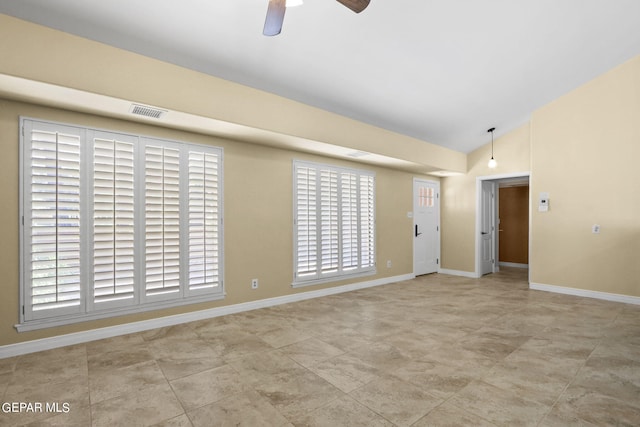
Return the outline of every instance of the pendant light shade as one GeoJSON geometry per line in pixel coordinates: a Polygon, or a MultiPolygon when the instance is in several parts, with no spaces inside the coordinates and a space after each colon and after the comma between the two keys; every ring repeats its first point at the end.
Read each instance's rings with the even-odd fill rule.
{"type": "Polygon", "coordinates": [[[487,132],[491,132],[491,157],[488,163],[488,167],[492,169],[497,167],[497,162],[494,158],[493,148],[494,146],[493,132],[495,131],[495,128],[490,128],[487,132]]]}

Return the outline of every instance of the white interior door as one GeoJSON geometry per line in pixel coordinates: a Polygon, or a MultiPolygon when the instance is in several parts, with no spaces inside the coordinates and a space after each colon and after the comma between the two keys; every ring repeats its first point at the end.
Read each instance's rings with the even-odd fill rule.
{"type": "Polygon", "coordinates": [[[415,276],[437,272],[439,263],[440,242],[439,233],[439,183],[435,181],[431,181],[418,179],[414,179],[414,210],[413,214],[414,222],[414,272],[415,276]]]}
{"type": "Polygon", "coordinates": [[[495,250],[495,238],[494,240],[495,228],[494,220],[495,216],[495,195],[496,183],[491,181],[482,181],[481,209],[481,226],[480,231],[481,245],[480,243],[481,254],[480,273],[483,275],[494,272],[495,262],[494,256],[495,250]]]}

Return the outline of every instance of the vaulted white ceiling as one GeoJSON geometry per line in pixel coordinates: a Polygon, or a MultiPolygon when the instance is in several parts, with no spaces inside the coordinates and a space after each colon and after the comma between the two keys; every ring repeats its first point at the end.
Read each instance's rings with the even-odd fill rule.
{"type": "Polygon", "coordinates": [[[640,53],[640,0],[372,0],[367,10],[357,15],[334,0],[306,0],[303,6],[287,9],[282,33],[274,38],[261,35],[268,0],[0,0],[0,12],[263,90],[458,151],[468,152],[490,141],[486,131],[495,125],[497,137],[525,122],[534,110],[640,53]]]}

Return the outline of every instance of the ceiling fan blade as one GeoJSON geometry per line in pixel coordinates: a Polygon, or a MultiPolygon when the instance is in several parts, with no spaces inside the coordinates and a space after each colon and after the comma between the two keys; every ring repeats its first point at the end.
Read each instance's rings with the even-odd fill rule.
{"type": "Polygon", "coordinates": [[[270,0],[269,2],[263,33],[266,36],[274,36],[280,34],[282,27],[285,13],[286,9],[286,0],[270,0]]]}
{"type": "Polygon", "coordinates": [[[361,12],[369,5],[370,1],[371,0],[336,0],[340,3],[350,9],[356,13],[360,13],[361,12]]]}

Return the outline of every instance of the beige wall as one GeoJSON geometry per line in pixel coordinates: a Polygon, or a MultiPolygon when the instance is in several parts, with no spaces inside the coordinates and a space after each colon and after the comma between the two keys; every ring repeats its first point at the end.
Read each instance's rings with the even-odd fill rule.
{"type": "Polygon", "coordinates": [[[477,177],[509,174],[526,172],[530,172],[530,124],[526,124],[499,138],[494,141],[494,157],[498,163],[495,169],[488,168],[487,163],[491,156],[491,147],[490,143],[470,153],[467,160],[469,168],[468,173],[464,175],[444,178],[441,182],[441,202],[442,240],[441,245],[442,267],[446,269],[470,273],[475,272],[476,181],[477,177]]]}
{"type": "Polygon", "coordinates": [[[226,140],[204,135],[160,128],[129,122],[0,99],[0,138],[3,154],[0,158],[0,188],[4,209],[0,210],[0,270],[4,274],[0,283],[0,345],[13,343],[168,315],[296,293],[344,284],[345,281],[299,289],[291,289],[293,272],[292,179],[292,160],[297,159],[315,161],[376,171],[377,257],[378,273],[360,280],[369,280],[412,273],[412,220],[405,214],[412,209],[412,183],[414,174],[240,142],[226,140]],[[225,279],[226,299],[220,301],[83,323],[31,332],[17,333],[13,326],[18,322],[19,292],[18,148],[19,144],[18,121],[20,115],[49,120],[224,147],[225,235],[225,279]],[[251,278],[258,278],[260,282],[259,290],[250,290],[251,278]],[[392,268],[386,268],[386,260],[392,260],[392,268]]]}
{"type": "Polygon", "coordinates": [[[465,272],[475,272],[475,256],[476,177],[530,171],[531,220],[529,269],[531,283],[565,287],[638,297],[640,292],[640,169],[640,55],[534,112],[530,123],[496,140],[494,153],[499,165],[493,171],[485,165],[490,157],[490,143],[468,155],[468,174],[442,179],[442,264],[443,268],[465,272]],[[537,200],[540,192],[549,192],[551,209],[547,213],[537,212],[537,200]],[[601,234],[591,233],[593,224],[601,225],[601,234]]]}
{"type": "Polygon", "coordinates": [[[532,118],[532,169],[531,192],[533,199],[537,199],[540,192],[549,192],[550,210],[545,213],[532,210],[531,282],[634,296],[640,296],[640,128],[640,57],[636,57],[535,112],[532,118]],[[592,234],[592,224],[601,225],[601,234],[592,234]]]}

